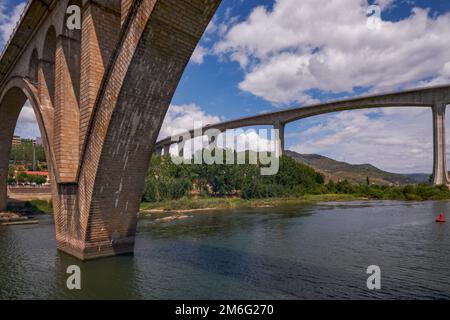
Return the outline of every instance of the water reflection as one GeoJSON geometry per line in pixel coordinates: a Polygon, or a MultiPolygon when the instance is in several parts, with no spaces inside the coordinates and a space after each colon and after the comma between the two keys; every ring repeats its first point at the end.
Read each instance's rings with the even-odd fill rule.
{"type": "Polygon", "coordinates": [[[53,223],[51,217],[40,217],[40,225],[0,228],[0,299],[54,299],[213,299],[358,298],[450,298],[450,248],[448,224],[437,224],[433,221],[440,212],[449,212],[449,202],[379,202],[361,201],[345,203],[328,203],[306,206],[193,213],[178,220],[163,219],[169,215],[157,214],[140,220],[134,256],[124,256],[81,263],[77,260],[55,250],[53,223]],[[382,268],[382,291],[369,291],[366,287],[366,267],[374,263],[382,268]],[[80,265],[82,273],[82,291],[69,291],[66,287],[67,267],[73,264],[80,265]]]}

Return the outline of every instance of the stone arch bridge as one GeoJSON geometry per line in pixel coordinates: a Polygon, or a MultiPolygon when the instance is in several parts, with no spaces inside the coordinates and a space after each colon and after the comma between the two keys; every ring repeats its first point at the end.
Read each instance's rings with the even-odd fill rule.
{"type": "Polygon", "coordinates": [[[43,140],[52,183],[52,195],[54,206],[57,248],[82,260],[133,252],[136,227],[142,190],[152,151],[168,107],[184,70],[195,48],[221,1],[217,0],[30,0],[0,58],[0,211],[7,207],[7,173],[11,142],[18,117],[25,102],[30,101],[36,116],[43,140]],[[74,4],[81,9],[81,30],[69,30],[66,23],[74,12],[66,9],[74,4]]]}
{"type": "MultiPolygon", "coordinates": [[[[43,140],[51,178],[57,248],[82,260],[133,252],[139,205],[150,158],[164,117],[183,72],[195,48],[221,1],[217,0],[30,0],[14,32],[0,58],[0,211],[7,207],[7,181],[8,161],[14,129],[22,107],[28,99],[36,115],[43,140]],[[66,9],[73,4],[81,8],[81,30],[69,30],[65,23],[69,16],[66,9]]],[[[435,184],[447,183],[444,124],[445,106],[449,101],[449,87],[440,87],[379,96],[353,101],[351,108],[392,105],[432,107],[434,116],[435,156],[435,184]]],[[[270,122],[282,128],[285,123],[304,117],[304,111],[298,110],[265,115],[270,122]]],[[[311,114],[319,114],[334,104],[306,107],[311,114]]],[[[336,111],[350,107],[347,103],[335,103],[336,111]]],[[[252,117],[249,125],[256,124],[258,117],[252,117]]]]}

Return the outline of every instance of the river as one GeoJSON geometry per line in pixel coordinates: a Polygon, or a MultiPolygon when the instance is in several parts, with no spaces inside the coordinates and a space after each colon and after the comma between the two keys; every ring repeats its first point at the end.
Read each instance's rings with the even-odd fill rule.
{"type": "Polygon", "coordinates": [[[56,250],[52,217],[41,215],[39,225],[0,227],[0,299],[281,299],[425,299],[450,298],[450,223],[438,224],[434,222],[439,212],[450,213],[450,202],[359,201],[284,207],[191,213],[183,219],[175,220],[160,219],[170,214],[156,214],[140,219],[134,256],[121,256],[82,263],[56,250]],[[82,289],[71,291],[66,288],[67,267],[74,264],[81,266],[82,289]],[[366,271],[371,264],[381,268],[381,290],[367,290],[366,281],[369,276],[366,271]]]}

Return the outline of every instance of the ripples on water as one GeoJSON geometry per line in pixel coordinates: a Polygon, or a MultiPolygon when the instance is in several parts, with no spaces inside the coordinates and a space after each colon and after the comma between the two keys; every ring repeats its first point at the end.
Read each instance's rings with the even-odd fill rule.
{"type": "Polygon", "coordinates": [[[306,206],[192,213],[189,218],[173,221],[160,220],[161,215],[154,215],[140,220],[134,256],[123,256],[82,263],[55,250],[54,227],[50,217],[41,217],[39,225],[9,227],[0,227],[0,299],[58,298],[117,299],[300,299],[335,299],[339,298],[368,299],[383,298],[392,299],[420,298],[425,299],[450,298],[450,224],[436,224],[435,219],[439,212],[450,212],[448,202],[366,202],[328,203],[306,206]],[[66,268],[72,264],[80,264],[82,271],[82,290],[76,292],[65,290],[66,268]],[[376,264],[382,268],[382,291],[369,291],[366,287],[366,267],[376,264]]]}

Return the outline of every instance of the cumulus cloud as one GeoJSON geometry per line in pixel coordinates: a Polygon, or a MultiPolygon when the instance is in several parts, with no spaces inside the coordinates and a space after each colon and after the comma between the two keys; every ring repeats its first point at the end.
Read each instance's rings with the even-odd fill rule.
{"type": "Polygon", "coordinates": [[[196,64],[202,64],[204,61],[205,56],[209,53],[209,50],[205,47],[199,44],[194,51],[192,57],[191,56],[191,61],[196,64]]]}
{"type": "Polygon", "coordinates": [[[194,129],[194,127],[198,126],[202,127],[207,125],[217,123],[224,120],[219,116],[213,115],[208,114],[195,104],[185,104],[183,105],[171,105],[168,110],[159,135],[159,139],[174,135],[183,133],[190,130],[194,129]]]}
{"type": "Polygon", "coordinates": [[[0,0],[0,47],[3,47],[9,39],[25,7],[26,3],[27,2],[23,2],[17,5],[11,10],[7,10],[6,1],[0,0]]]}
{"type": "Polygon", "coordinates": [[[22,109],[20,114],[18,120],[15,130],[15,134],[23,138],[27,138],[34,139],[41,136],[35,115],[31,105],[28,101],[22,109]]]}
{"type": "MultiPolygon", "coordinates": [[[[312,100],[310,90],[318,90],[328,93],[353,93],[356,87],[370,88],[374,91],[385,91],[422,84],[450,82],[450,76],[446,66],[450,61],[450,34],[448,30],[450,23],[450,13],[431,18],[426,9],[414,8],[409,17],[395,22],[383,21],[380,30],[370,30],[367,26],[366,10],[368,6],[367,1],[355,0],[343,0],[339,1],[327,0],[277,0],[271,10],[261,6],[255,8],[247,19],[231,26],[222,39],[214,47],[215,54],[238,62],[244,71],[245,76],[239,87],[243,90],[277,104],[310,103],[312,100]]],[[[383,9],[393,6],[393,1],[383,0],[378,2],[383,9]]]]}
{"type": "MultiPolygon", "coordinates": [[[[195,104],[186,104],[184,105],[171,105],[162,126],[158,140],[164,138],[186,132],[195,128],[200,128],[209,124],[213,124],[224,121],[223,117],[215,115],[208,114],[195,104]]],[[[242,128],[234,131],[228,131],[218,136],[217,145],[222,148],[230,148],[238,150],[236,151],[251,150],[268,151],[275,150],[273,139],[273,132],[257,131],[254,129],[243,130],[242,128]]],[[[199,137],[192,141],[188,141],[185,146],[185,150],[193,150],[194,152],[208,145],[208,141],[207,137],[199,137]]],[[[171,149],[172,154],[178,154],[178,148],[174,145],[171,149]]],[[[185,155],[190,156],[191,152],[186,152],[185,155]]]]}

